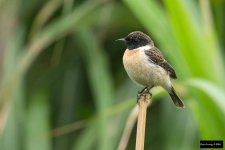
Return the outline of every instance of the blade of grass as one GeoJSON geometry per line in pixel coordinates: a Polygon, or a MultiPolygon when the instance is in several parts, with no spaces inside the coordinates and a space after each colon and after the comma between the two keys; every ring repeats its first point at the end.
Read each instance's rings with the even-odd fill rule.
{"type": "MultiPolygon", "coordinates": [[[[202,26],[205,25],[201,22],[197,21],[201,18],[196,18],[194,13],[199,13],[193,5],[193,1],[176,1],[177,6],[169,0],[165,0],[165,4],[168,10],[172,25],[183,54],[188,62],[189,66],[191,66],[191,70],[193,75],[208,79],[215,82],[219,84],[223,83],[223,79],[221,71],[222,69],[219,72],[218,66],[220,67],[224,65],[219,61],[215,59],[222,59],[219,56],[219,51],[218,47],[211,47],[216,44],[207,45],[204,28],[203,30],[202,26]]],[[[202,137],[207,138],[213,138],[224,137],[221,133],[223,129],[224,123],[221,119],[221,114],[224,112],[219,111],[217,107],[210,98],[209,98],[204,94],[199,91],[197,92],[190,89],[191,93],[193,93],[198,105],[199,109],[197,110],[191,107],[190,107],[194,113],[198,123],[201,133],[202,137]],[[207,116],[207,118],[203,119],[202,116],[207,116]],[[214,130],[208,130],[212,128],[214,130]]],[[[212,42],[216,42],[213,39],[212,42]]]]}
{"type": "Polygon", "coordinates": [[[19,67],[21,71],[19,72],[25,72],[29,67],[33,61],[40,53],[43,50],[55,40],[63,36],[68,33],[69,30],[73,29],[76,24],[78,24],[81,19],[82,19],[91,12],[95,10],[101,3],[102,5],[102,1],[97,1],[95,2],[91,1],[87,1],[76,9],[70,14],[64,17],[59,19],[48,26],[36,36],[34,40],[28,46],[25,51],[25,53],[21,60],[21,62],[18,67],[19,67]]]}
{"type": "Polygon", "coordinates": [[[65,35],[66,34],[68,30],[72,29],[75,25],[79,23],[80,19],[84,18],[86,15],[95,10],[103,1],[98,0],[100,1],[88,1],[83,4],[78,8],[76,9],[70,14],[65,17],[61,18],[47,27],[40,33],[37,35],[31,43],[27,45],[23,51],[24,52],[21,57],[21,58],[18,62],[13,73],[12,72],[9,78],[4,86],[4,88],[1,87],[0,96],[0,106],[5,107],[1,104],[8,100],[13,98],[10,96],[12,96],[15,90],[15,88],[18,83],[24,75],[32,63],[41,52],[56,39],[56,36],[58,38],[65,35]]]}
{"type": "Polygon", "coordinates": [[[40,90],[36,90],[34,94],[32,94],[30,103],[28,107],[27,119],[26,136],[26,146],[25,146],[27,150],[50,150],[51,147],[50,140],[46,135],[47,132],[48,134],[50,124],[49,123],[49,107],[50,109],[48,102],[48,94],[47,90],[42,90],[44,89],[40,90]]]}
{"type": "Polygon", "coordinates": [[[31,40],[35,34],[39,31],[40,31],[42,27],[54,13],[61,5],[63,1],[64,0],[50,0],[52,1],[48,1],[42,9],[41,9],[33,23],[32,27],[31,28],[30,34],[29,36],[31,40]]]}
{"type": "Polygon", "coordinates": [[[208,98],[206,96],[205,99],[195,99],[197,98],[190,99],[191,101],[189,102],[190,108],[193,113],[197,123],[199,131],[200,131],[201,139],[206,139],[210,140],[217,139],[223,139],[225,138],[223,132],[224,134],[224,125],[225,125],[224,121],[224,117],[223,115],[222,117],[220,112],[218,112],[217,107],[214,106],[214,104],[209,105],[201,102],[204,101],[208,98]]]}
{"type": "Polygon", "coordinates": [[[187,83],[189,85],[193,87],[197,88],[202,91],[210,97],[211,97],[213,101],[217,106],[223,114],[225,117],[225,90],[221,88],[220,88],[216,85],[209,81],[201,79],[189,79],[187,83]]]}
{"type": "Polygon", "coordinates": [[[96,39],[92,32],[87,28],[83,28],[78,32],[81,40],[81,44],[83,55],[87,65],[87,69],[88,75],[93,93],[95,98],[95,102],[97,107],[97,112],[101,118],[98,127],[100,132],[99,135],[99,149],[101,150],[113,148],[111,144],[111,136],[109,136],[109,125],[110,120],[104,117],[105,116],[104,111],[106,111],[111,106],[113,99],[114,92],[112,78],[109,71],[109,68],[106,56],[101,49],[97,43],[96,39]]]}
{"type": "MultiPolygon", "coordinates": [[[[224,61],[223,61],[221,56],[222,56],[218,41],[215,30],[214,21],[212,17],[212,13],[210,4],[209,0],[200,0],[200,7],[201,13],[203,20],[204,28],[204,33],[203,37],[207,48],[209,49],[206,53],[210,56],[215,69],[219,74],[220,79],[223,79],[224,75],[225,77],[224,61]]],[[[219,84],[225,86],[225,80],[221,80],[219,84]],[[221,82],[222,81],[224,82],[221,82]]],[[[217,76],[214,77],[217,78],[217,76]]]]}
{"type": "MultiPolygon", "coordinates": [[[[20,82],[17,86],[16,88],[18,89],[15,94],[11,97],[16,101],[11,101],[7,103],[6,107],[8,106],[9,108],[7,109],[10,109],[8,116],[5,128],[0,139],[0,149],[8,150],[16,150],[22,148],[21,142],[22,144],[23,140],[23,137],[20,136],[23,134],[24,128],[24,124],[23,126],[24,121],[25,117],[24,119],[25,111],[24,113],[25,108],[24,97],[25,97],[24,92],[24,84],[20,82]]],[[[5,122],[0,122],[3,123],[5,122]]]]}
{"type": "Polygon", "coordinates": [[[225,124],[224,117],[224,107],[223,103],[222,106],[217,106],[222,103],[218,96],[222,96],[223,99],[223,94],[220,92],[224,90],[222,90],[213,84],[209,81],[202,80],[196,79],[190,79],[192,80],[188,80],[187,84],[192,90],[194,94],[192,98],[192,101],[188,102],[189,105],[195,117],[198,124],[201,135],[202,138],[207,139],[212,139],[225,138],[223,132],[225,132],[224,129],[225,124]]]}
{"type": "MultiPolygon", "coordinates": [[[[4,90],[4,89],[7,85],[7,81],[10,80],[11,75],[14,73],[15,68],[18,58],[20,55],[19,49],[23,46],[22,45],[24,38],[24,31],[25,30],[21,29],[17,33],[15,37],[13,37],[5,51],[4,55],[3,68],[3,76],[2,78],[3,80],[1,84],[1,89],[0,91],[4,90]]],[[[15,102],[11,101],[17,97],[14,97],[15,93],[11,93],[11,95],[8,95],[9,93],[4,93],[6,98],[4,102],[3,99],[0,99],[0,110],[1,116],[0,114],[1,120],[0,133],[0,137],[2,133],[10,113],[11,107],[14,103],[15,102]]],[[[17,86],[18,85],[13,85],[16,90],[17,86]]],[[[12,89],[8,89],[9,91],[10,93],[11,91],[12,89]]],[[[18,89],[20,89],[19,87],[18,89]]]]}
{"type": "Polygon", "coordinates": [[[221,71],[223,65],[221,60],[220,53],[219,49],[218,49],[216,41],[212,34],[208,34],[206,37],[203,29],[202,31],[202,27],[204,24],[204,22],[197,24],[199,18],[194,17],[197,8],[192,7],[193,1],[182,1],[176,0],[176,5],[174,5],[174,2],[167,0],[164,1],[169,14],[174,32],[181,48],[181,51],[184,57],[188,62],[188,63],[191,68],[193,75],[200,77],[201,76],[216,82],[220,85],[222,80],[223,82],[223,77],[221,71]],[[209,73],[209,70],[214,73],[209,73]]]}
{"type": "Polygon", "coordinates": [[[91,126],[82,132],[81,133],[81,134],[78,139],[74,144],[72,149],[75,150],[86,150],[95,149],[96,146],[94,142],[98,142],[95,140],[97,140],[96,135],[98,135],[98,129],[96,124],[92,124],[91,126]]]}
{"type": "MultiPolygon", "coordinates": [[[[15,72],[11,78],[11,82],[18,76],[20,76],[24,74],[38,55],[49,45],[55,40],[61,36],[64,36],[67,32],[69,30],[73,28],[75,24],[79,23],[80,18],[81,19],[91,12],[96,8],[103,2],[101,1],[94,2],[92,1],[87,1],[82,5],[78,8],[73,11],[72,13],[67,16],[60,19],[51,24],[47,27],[40,33],[36,36],[34,40],[25,48],[24,53],[21,57],[21,59],[18,64],[16,68],[15,72]]],[[[0,95],[2,100],[6,98],[4,96],[9,87],[4,89],[4,93],[3,91],[1,91],[0,95]]]]}

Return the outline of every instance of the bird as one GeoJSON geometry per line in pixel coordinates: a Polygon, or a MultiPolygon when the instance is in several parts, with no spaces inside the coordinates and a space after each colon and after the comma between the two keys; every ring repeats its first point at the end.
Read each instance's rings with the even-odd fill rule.
{"type": "Polygon", "coordinates": [[[173,101],[173,102],[177,108],[183,108],[185,107],[183,102],[179,96],[177,94],[172,84],[171,79],[177,79],[177,76],[175,71],[171,65],[166,61],[163,55],[159,49],[155,46],[153,41],[149,36],[144,33],[140,31],[136,31],[129,33],[126,37],[115,40],[118,41],[122,41],[127,47],[124,53],[123,58],[123,63],[125,70],[132,81],[138,85],[146,87],[141,91],[147,90],[150,91],[153,87],[160,86],[166,90],[170,96],[173,101]]]}

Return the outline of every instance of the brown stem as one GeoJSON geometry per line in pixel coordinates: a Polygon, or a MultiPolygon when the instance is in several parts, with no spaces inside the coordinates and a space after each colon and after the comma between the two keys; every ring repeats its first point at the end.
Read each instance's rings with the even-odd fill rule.
{"type": "Polygon", "coordinates": [[[148,90],[144,90],[138,97],[138,107],[139,105],[138,110],[139,108],[138,113],[138,121],[137,126],[136,143],[136,150],[144,150],[145,133],[146,118],[146,114],[149,100],[150,100],[150,92],[149,94],[148,90]]]}

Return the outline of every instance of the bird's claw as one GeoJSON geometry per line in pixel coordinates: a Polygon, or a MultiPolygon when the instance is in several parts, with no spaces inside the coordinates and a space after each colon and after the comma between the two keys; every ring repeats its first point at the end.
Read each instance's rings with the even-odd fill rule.
{"type": "Polygon", "coordinates": [[[150,92],[148,87],[145,87],[143,90],[139,91],[138,90],[137,99],[137,104],[138,102],[142,95],[143,96],[144,96],[148,94],[149,94],[151,98],[152,96],[152,94],[150,92]]]}

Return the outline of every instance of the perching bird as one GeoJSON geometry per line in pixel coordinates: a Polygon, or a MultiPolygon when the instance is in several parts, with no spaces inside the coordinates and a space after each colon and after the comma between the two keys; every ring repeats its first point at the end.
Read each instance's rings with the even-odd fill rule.
{"type": "Polygon", "coordinates": [[[119,39],[117,40],[122,41],[126,44],[127,48],[123,56],[123,61],[124,67],[128,75],[131,79],[133,81],[138,84],[143,86],[148,89],[148,92],[152,87],[156,86],[160,86],[162,87],[168,92],[174,103],[177,107],[182,108],[184,107],[184,103],[182,101],[178,96],[175,91],[173,87],[170,79],[176,79],[177,77],[175,71],[171,65],[165,60],[162,54],[158,48],[154,46],[154,43],[149,36],[139,31],[134,31],[124,38],[119,39]]]}

